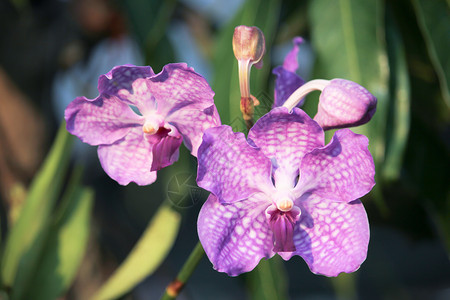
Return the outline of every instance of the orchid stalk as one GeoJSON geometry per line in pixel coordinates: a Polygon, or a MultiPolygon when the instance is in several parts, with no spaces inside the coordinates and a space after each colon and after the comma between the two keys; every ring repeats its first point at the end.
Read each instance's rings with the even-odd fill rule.
{"type": "Polygon", "coordinates": [[[238,61],[239,80],[241,97],[240,102],[240,108],[248,130],[253,124],[254,106],[259,104],[258,100],[250,94],[250,72],[253,65],[257,68],[261,68],[263,63],[262,61],[265,51],[265,39],[263,34],[259,28],[255,27],[242,26],[235,27],[233,38],[233,51],[235,56],[238,61]]]}

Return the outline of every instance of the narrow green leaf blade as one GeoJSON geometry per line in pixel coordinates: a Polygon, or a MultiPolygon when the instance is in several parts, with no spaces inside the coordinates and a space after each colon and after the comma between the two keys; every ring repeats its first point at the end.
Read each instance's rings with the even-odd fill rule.
{"type": "Polygon", "coordinates": [[[251,299],[258,300],[281,300],[288,299],[288,276],[281,257],[276,256],[268,260],[262,259],[257,267],[248,276],[251,295],[251,299]]]}
{"type": "Polygon", "coordinates": [[[154,272],[168,254],[176,238],[180,224],[180,215],[169,206],[164,203],[158,210],[140,239],[126,259],[102,287],[94,297],[95,300],[114,299],[122,295],[131,289],[146,277],[154,272]]]}
{"type": "Polygon", "coordinates": [[[390,91],[388,120],[386,142],[386,151],[383,172],[383,178],[388,181],[392,181],[399,178],[405,150],[409,134],[410,120],[410,85],[404,47],[403,46],[401,37],[394,21],[388,13],[386,32],[387,46],[390,70],[390,82],[389,87],[390,91]]]}
{"type": "Polygon", "coordinates": [[[450,40],[449,36],[450,28],[449,8],[448,1],[436,0],[414,0],[413,2],[415,11],[419,22],[419,26],[424,36],[429,55],[438,76],[443,97],[448,107],[450,107],[450,52],[450,40]]]}
{"type": "MultiPolygon", "coordinates": [[[[374,189],[380,189],[380,177],[385,155],[385,137],[387,115],[389,103],[388,92],[388,65],[386,52],[384,48],[384,27],[383,2],[376,0],[341,0],[337,1],[315,0],[309,2],[309,13],[312,32],[312,42],[317,55],[316,66],[316,77],[328,79],[337,78],[344,78],[358,83],[367,89],[378,98],[377,110],[372,120],[367,124],[351,129],[354,131],[368,136],[370,141],[369,148],[374,158],[376,169],[377,184],[374,189]]],[[[375,197],[382,194],[375,191],[372,194],[377,202],[378,207],[382,213],[386,213],[386,208],[381,197],[375,197]]]]}
{"type": "MultiPolygon", "coordinates": [[[[5,286],[11,287],[16,277],[21,259],[25,256],[29,256],[29,264],[21,264],[24,268],[21,275],[27,278],[28,274],[22,274],[32,270],[36,248],[31,247],[34,245],[39,248],[43,239],[42,232],[55,201],[61,189],[63,181],[68,165],[71,152],[72,138],[66,130],[64,121],[60,127],[55,141],[50,152],[40,170],[34,179],[19,217],[7,237],[5,248],[2,258],[1,273],[2,281],[5,286]]],[[[19,289],[24,287],[18,286],[14,287],[19,289]]]]}
{"type": "Polygon", "coordinates": [[[27,289],[26,294],[22,299],[33,299],[50,300],[58,298],[71,284],[75,276],[84,254],[88,241],[90,229],[90,220],[93,203],[94,194],[91,189],[78,187],[69,193],[67,206],[63,207],[60,213],[60,217],[51,228],[49,233],[49,237],[46,243],[34,277],[31,283],[27,289]]]}

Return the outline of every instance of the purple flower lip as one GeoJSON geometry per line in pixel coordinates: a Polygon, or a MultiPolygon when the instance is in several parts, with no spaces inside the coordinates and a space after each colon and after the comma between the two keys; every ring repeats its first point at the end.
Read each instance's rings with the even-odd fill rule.
{"type": "Polygon", "coordinates": [[[271,229],[273,233],[274,244],[273,251],[278,253],[279,252],[292,252],[296,251],[296,246],[295,248],[293,237],[295,225],[300,217],[300,209],[296,206],[290,207],[290,209],[286,211],[281,210],[277,207],[272,205],[267,208],[265,212],[267,220],[271,229]]]}

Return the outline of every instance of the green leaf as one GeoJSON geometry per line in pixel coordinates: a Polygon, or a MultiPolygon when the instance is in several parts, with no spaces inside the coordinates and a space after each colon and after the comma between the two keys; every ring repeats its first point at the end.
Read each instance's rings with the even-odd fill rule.
{"type": "Polygon", "coordinates": [[[288,299],[288,277],[281,257],[276,256],[268,260],[262,259],[255,270],[248,274],[248,277],[251,295],[251,299],[260,300],[277,300],[288,299]]]}
{"type": "Polygon", "coordinates": [[[55,141],[50,152],[41,168],[32,183],[20,215],[8,235],[2,259],[1,270],[2,281],[5,286],[10,287],[14,284],[14,289],[23,289],[36,264],[36,256],[43,244],[42,243],[45,239],[45,226],[55,201],[59,194],[68,165],[71,152],[72,138],[66,130],[64,121],[60,127],[55,141]]]}
{"type": "Polygon", "coordinates": [[[419,26],[423,34],[430,58],[436,71],[441,87],[441,91],[444,99],[448,107],[450,107],[450,55],[450,41],[449,36],[450,28],[449,7],[448,2],[440,0],[414,0],[413,2],[415,11],[418,19],[419,26]]]}
{"type": "Polygon", "coordinates": [[[358,299],[357,294],[357,285],[356,285],[358,273],[340,273],[337,277],[333,277],[329,278],[335,291],[335,296],[336,294],[337,299],[348,299],[346,300],[358,299]]]}
{"type": "Polygon", "coordinates": [[[235,27],[240,25],[255,26],[261,29],[265,36],[266,44],[266,53],[263,59],[264,65],[262,69],[252,68],[250,85],[251,93],[256,96],[263,91],[267,91],[267,81],[270,71],[270,51],[279,17],[280,3],[275,0],[264,1],[260,0],[251,0],[245,2],[240,11],[226,27],[222,29],[216,44],[214,59],[215,76],[213,82],[213,89],[215,92],[215,102],[221,117],[222,123],[231,125],[235,131],[241,131],[245,129],[245,125],[240,110],[240,96],[237,61],[234,56],[232,48],[232,39],[235,27]]]}
{"type": "Polygon", "coordinates": [[[99,300],[104,299],[115,299],[127,292],[135,286],[146,277],[152,274],[165,258],[170,250],[174,242],[178,232],[180,224],[180,215],[169,206],[164,203],[158,210],[137,244],[125,260],[96,294],[93,299],[99,300]]]}
{"type": "MultiPolygon", "coordinates": [[[[369,148],[374,158],[376,169],[377,184],[375,189],[380,189],[380,170],[383,166],[385,151],[385,136],[388,105],[388,66],[383,37],[384,33],[383,10],[382,1],[374,0],[341,0],[337,1],[315,0],[309,2],[309,13],[312,32],[312,42],[317,55],[316,68],[317,77],[329,79],[336,78],[344,78],[358,83],[367,89],[378,98],[377,110],[372,120],[368,124],[354,128],[351,130],[368,136],[370,141],[369,148]]],[[[383,213],[386,209],[381,197],[375,197],[378,207],[383,213]]],[[[375,192],[371,195],[382,195],[375,192]]]]}
{"type": "Polygon", "coordinates": [[[150,64],[154,70],[159,70],[169,61],[173,60],[173,51],[166,35],[168,24],[170,23],[171,17],[178,1],[172,0],[161,1],[157,0],[124,0],[122,3],[128,15],[128,19],[131,24],[131,28],[140,44],[144,54],[146,64],[150,64]]]}
{"type": "Polygon", "coordinates": [[[68,191],[64,203],[59,212],[59,216],[51,227],[49,233],[49,237],[42,252],[42,255],[31,283],[27,289],[25,297],[12,297],[15,299],[31,299],[50,300],[58,298],[69,287],[73,280],[84,255],[89,236],[90,228],[90,219],[93,203],[93,198],[94,194],[92,190],[87,188],[83,188],[77,184],[74,189],[68,191]]]}
{"type": "Polygon", "coordinates": [[[388,181],[392,181],[399,178],[405,150],[409,134],[410,120],[410,87],[407,64],[406,62],[405,51],[399,31],[389,10],[388,11],[386,34],[388,56],[390,69],[389,100],[389,108],[386,143],[386,151],[383,172],[383,178],[388,181]]]}

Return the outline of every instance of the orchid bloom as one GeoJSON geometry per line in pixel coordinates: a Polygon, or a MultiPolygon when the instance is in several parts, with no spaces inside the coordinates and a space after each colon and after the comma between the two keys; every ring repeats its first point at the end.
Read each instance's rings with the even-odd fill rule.
{"type": "Polygon", "coordinates": [[[156,181],[156,171],[173,163],[178,159],[179,149],[182,141],[195,157],[205,129],[221,124],[213,99],[214,93],[204,78],[184,63],[166,65],[159,74],[154,74],[150,67],[139,67],[130,65],[118,66],[99,78],[98,84],[99,96],[94,99],[79,97],[72,101],[66,109],[65,116],[68,131],[90,145],[98,146],[98,155],[102,166],[106,173],[120,184],[124,185],[133,182],[143,186],[156,181]]]}
{"type": "Polygon", "coordinates": [[[315,90],[321,91],[319,102],[318,111],[314,118],[318,123],[325,130],[350,127],[361,125],[369,122],[376,110],[377,99],[368,91],[363,87],[356,83],[345,79],[320,80],[313,80],[306,83],[295,73],[298,68],[298,59],[299,45],[304,41],[299,37],[295,37],[293,41],[294,46],[290,52],[286,55],[283,65],[275,68],[272,72],[276,75],[275,88],[275,96],[274,107],[284,106],[290,109],[294,107],[303,105],[304,97],[309,93],[315,90]]]}
{"type": "Polygon", "coordinates": [[[329,144],[324,145],[324,132],[321,126],[300,109],[294,107],[291,112],[285,106],[273,109],[257,121],[251,129],[246,140],[244,134],[232,132],[230,127],[224,125],[206,130],[198,154],[198,185],[212,193],[201,209],[198,220],[198,234],[206,253],[216,270],[235,276],[252,270],[262,258],[269,258],[278,253],[285,261],[298,254],[305,260],[312,272],[329,276],[336,276],[342,272],[354,272],[366,258],[369,239],[369,229],[367,215],[359,199],[371,190],[374,185],[374,163],[368,148],[368,140],[365,136],[356,134],[347,129],[338,130],[329,144]]]}

